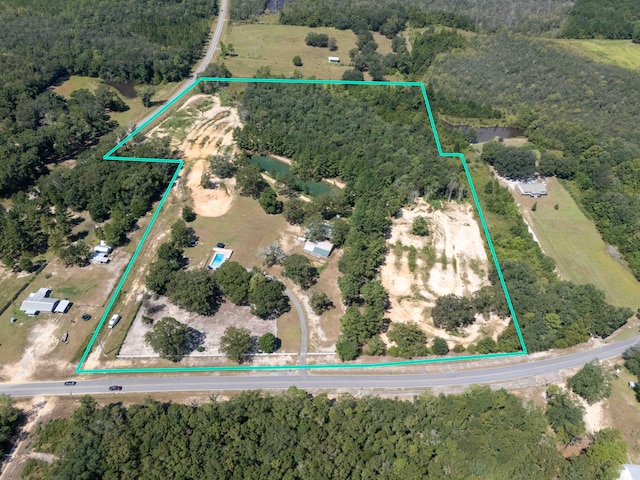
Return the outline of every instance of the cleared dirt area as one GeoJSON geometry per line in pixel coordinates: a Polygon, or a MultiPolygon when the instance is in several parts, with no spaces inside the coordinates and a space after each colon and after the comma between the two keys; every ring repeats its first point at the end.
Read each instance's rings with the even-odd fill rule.
{"type": "Polygon", "coordinates": [[[417,322],[426,332],[429,338],[439,336],[451,342],[467,345],[485,336],[496,337],[509,322],[496,317],[484,318],[479,314],[475,324],[463,329],[456,335],[449,334],[446,330],[435,328],[430,317],[430,311],[438,297],[450,294],[466,296],[489,284],[488,275],[488,262],[480,229],[469,204],[447,203],[439,210],[419,199],[411,209],[403,209],[399,218],[393,219],[391,233],[389,240],[390,250],[381,271],[381,279],[390,296],[391,307],[387,316],[394,322],[417,322]],[[425,218],[429,226],[429,235],[424,237],[411,234],[412,222],[417,217],[425,218]]]}
{"type": "Polygon", "coordinates": [[[210,217],[219,217],[228,212],[233,202],[235,182],[212,177],[211,182],[219,187],[214,189],[202,188],[201,183],[202,176],[207,168],[207,159],[228,149],[233,150],[233,130],[241,125],[237,109],[221,105],[220,99],[216,96],[202,94],[191,97],[176,113],[150,132],[150,136],[171,136],[172,146],[180,151],[188,170],[187,185],[191,193],[194,211],[199,215],[210,217]]]}
{"type": "Polygon", "coordinates": [[[142,320],[143,314],[154,319],[154,323],[164,317],[172,317],[183,323],[187,324],[193,331],[194,338],[198,337],[205,350],[201,352],[193,351],[189,356],[207,356],[221,354],[220,348],[220,338],[223,334],[225,329],[230,326],[248,328],[254,336],[258,337],[266,333],[272,333],[277,336],[277,329],[276,322],[272,320],[263,320],[251,314],[248,306],[237,306],[230,302],[224,302],[214,316],[205,316],[189,312],[171,304],[165,297],[160,297],[157,301],[149,300],[140,310],[134,321],[120,350],[118,357],[123,358],[130,356],[136,357],[140,356],[157,357],[152,347],[145,342],[144,337],[146,333],[152,330],[153,326],[145,324],[142,320]]]}
{"type": "Polygon", "coordinates": [[[3,361],[0,376],[4,381],[23,381],[36,379],[45,376],[49,378],[64,375],[74,369],[73,358],[85,339],[92,331],[100,314],[130,257],[128,253],[121,250],[115,250],[110,263],[105,265],[89,265],[85,267],[65,267],[57,260],[53,260],[24,291],[2,317],[0,352],[3,361]],[[18,309],[28,294],[40,288],[51,288],[51,297],[71,300],[72,305],[66,314],[41,313],[34,317],[28,317],[18,309]],[[92,316],[91,320],[85,322],[79,319],[85,312],[92,316]],[[17,321],[11,324],[8,320],[9,315],[16,317],[17,321]],[[68,340],[65,344],[60,340],[64,334],[68,334],[68,340]]]}
{"type": "Polygon", "coordinates": [[[201,186],[201,179],[206,167],[206,160],[197,160],[189,172],[187,184],[191,192],[193,203],[193,208],[196,214],[207,217],[220,217],[227,213],[231,208],[235,194],[235,179],[230,179],[222,180],[214,177],[210,180],[217,182],[220,186],[214,189],[206,189],[201,186]]]}

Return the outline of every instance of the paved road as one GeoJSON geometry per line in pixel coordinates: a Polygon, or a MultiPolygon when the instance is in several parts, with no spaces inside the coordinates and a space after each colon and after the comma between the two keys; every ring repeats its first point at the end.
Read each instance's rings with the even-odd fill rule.
{"type": "MultiPolygon", "coordinates": [[[[300,325],[301,331],[301,341],[299,357],[299,365],[306,365],[306,357],[308,348],[307,341],[308,336],[306,320],[303,310],[296,296],[287,288],[285,291],[285,293],[290,299],[293,304],[299,318],[300,325]]],[[[298,371],[303,374],[308,373],[306,369],[298,371]]]]}
{"type": "MultiPolygon", "coordinates": [[[[75,387],[65,387],[62,382],[35,382],[20,384],[0,384],[0,393],[16,396],[31,396],[41,394],[59,395],[108,393],[108,385],[123,385],[123,392],[149,393],[199,391],[227,391],[252,389],[281,390],[294,386],[305,389],[352,390],[372,389],[418,391],[432,387],[445,387],[508,382],[530,377],[542,377],[553,376],[561,370],[582,365],[595,358],[605,359],[619,355],[630,346],[640,342],[640,335],[630,339],[577,353],[539,360],[527,356],[522,363],[466,370],[454,371],[460,364],[451,364],[452,371],[445,373],[429,373],[430,365],[425,365],[423,374],[383,374],[384,368],[373,374],[355,374],[349,372],[314,374],[299,376],[293,371],[253,374],[239,374],[231,376],[214,375],[208,376],[177,376],[165,377],[158,375],[143,377],[123,377],[91,376],[81,377],[75,387]]],[[[114,397],[121,392],[113,392],[114,397]]]]}
{"type": "Polygon", "coordinates": [[[196,68],[192,77],[182,82],[170,98],[165,102],[152,111],[144,118],[137,122],[136,126],[143,125],[165,105],[171,102],[176,98],[184,93],[197,79],[198,75],[204,71],[213,58],[218,47],[226,20],[228,7],[228,0],[221,0],[220,5],[216,28],[207,48],[205,55],[196,68]]]}

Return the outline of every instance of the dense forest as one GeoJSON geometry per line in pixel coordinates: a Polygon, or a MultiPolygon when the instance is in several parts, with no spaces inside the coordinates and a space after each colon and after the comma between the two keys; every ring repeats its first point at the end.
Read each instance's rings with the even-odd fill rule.
{"type": "MultiPolygon", "coordinates": [[[[217,3],[208,0],[162,1],[137,0],[125,3],[102,0],[93,2],[61,0],[44,3],[32,0],[5,0],[0,3],[0,20],[4,26],[0,34],[0,197],[13,197],[9,209],[0,207],[0,248],[3,263],[12,268],[32,269],[31,258],[51,248],[75,264],[86,262],[87,249],[71,236],[71,211],[87,210],[97,223],[113,218],[100,234],[117,245],[124,241],[124,235],[149,208],[167,182],[170,169],[165,166],[104,163],[100,158],[126,132],[114,130],[117,125],[109,119],[109,112],[127,109],[121,99],[103,85],[94,93],[81,88],[67,100],[51,92],[50,87],[72,74],[99,77],[108,82],[153,83],[179,80],[189,75],[192,64],[199,58],[209,32],[211,19],[217,12],[217,3]],[[77,158],[76,168],[57,167],[50,171],[56,163],[77,158]],[[37,189],[27,196],[27,189],[37,183],[37,189]]],[[[167,144],[157,143],[134,147],[163,157],[169,154],[167,144]]]]}
{"type": "MultiPolygon", "coordinates": [[[[244,91],[243,104],[246,114],[244,128],[235,130],[235,138],[239,146],[254,153],[272,153],[293,158],[293,173],[305,179],[339,177],[348,184],[343,194],[353,211],[341,209],[339,217],[348,219],[349,230],[344,239],[344,252],[338,266],[343,275],[339,281],[343,302],[349,307],[341,321],[341,335],[337,348],[342,359],[350,359],[376,339],[382,327],[386,301],[377,290],[382,288],[376,278],[387,249],[385,237],[390,226],[390,218],[420,195],[429,200],[464,199],[468,189],[459,162],[437,156],[423,100],[418,89],[391,87],[328,87],[267,84],[252,84],[244,91]]],[[[624,324],[633,312],[607,305],[603,293],[590,286],[582,286],[560,281],[554,271],[554,262],[544,255],[531,237],[508,191],[491,181],[479,195],[489,214],[499,217],[498,224],[506,226],[493,234],[496,248],[528,348],[537,351],[553,347],[562,348],[586,341],[592,335],[605,337],[624,324]]],[[[476,293],[469,306],[474,311],[509,316],[507,305],[496,272],[491,272],[492,284],[476,293]]],[[[489,339],[482,344],[481,353],[519,350],[515,329],[511,326],[496,343],[489,339]]],[[[322,212],[324,220],[330,221],[339,214],[334,208],[322,212]]],[[[290,200],[284,204],[284,216],[295,224],[288,216],[290,200]]],[[[534,158],[530,154],[523,157],[530,165],[534,158]]],[[[457,309],[456,301],[443,309],[457,309]]]]}
{"type": "Polygon", "coordinates": [[[426,393],[410,401],[366,397],[359,399],[346,395],[333,400],[324,395],[313,396],[293,387],[284,394],[269,396],[256,392],[246,392],[227,401],[212,401],[200,406],[162,403],[152,400],[128,407],[116,402],[100,408],[90,397],[81,398],[79,407],[69,419],[57,419],[38,429],[35,447],[38,451],[54,453],[58,458],[52,465],[30,459],[22,475],[32,479],[106,478],[247,479],[283,478],[290,479],[357,478],[402,479],[487,478],[586,479],[615,480],[626,457],[626,447],[618,431],[606,429],[586,437],[586,448],[578,455],[564,458],[558,448],[566,445],[567,432],[580,432],[582,413],[565,393],[555,391],[547,411],[530,404],[524,405],[519,398],[502,390],[494,391],[487,387],[474,387],[460,395],[433,395],[426,393]]]}
{"type": "MultiPolygon", "coordinates": [[[[81,154],[78,158],[75,168],[57,167],[48,175],[43,176],[37,180],[37,195],[29,196],[22,191],[12,196],[11,208],[7,209],[0,206],[0,245],[1,259],[6,266],[29,271],[34,268],[32,258],[50,249],[68,264],[84,265],[88,260],[89,251],[84,247],[80,236],[73,234],[73,213],[86,211],[93,220],[100,223],[107,221],[97,232],[98,236],[115,246],[124,244],[126,240],[125,234],[134,228],[136,221],[148,211],[166,187],[175,169],[174,165],[148,163],[106,162],[101,158],[116,141],[117,132],[104,136],[99,145],[81,154]]],[[[167,142],[153,142],[148,144],[136,146],[133,151],[141,155],[166,156],[170,154],[167,142]]]]}
{"type": "Polygon", "coordinates": [[[632,39],[636,43],[640,43],[640,4],[634,0],[577,0],[574,6],[569,12],[567,20],[562,31],[562,36],[569,38],[595,38],[618,39],[632,39]]]}
{"type": "Polygon", "coordinates": [[[0,117],[3,127],[0,131],[0,196],[6,196],[20,190],[47,171],[46,165],[75,155],[95,142],[96,137],[113,127],[105,113],[122,106],[104,90],[98,98],[89,92],[78,91],[68,102],[47,89],[66,76],[73,74],[99,77],[106,81],[121,82],[156,83],[179,80],[189,75],[191,66],[200,55],[208,34],[211,18],[217,10],[216,1],[192,0],[184,2],[164,1],[160,9],[158,3],[141,0],[124,5],[107,1],[83,2],[60,0],[43,5],[40,1],[0,1],[0,20],[5,26],[0,33],[0,117]]]}
{"type": "Polygon", "coordinates": [[[420,27],[437,24],[470,30],[493,31],[504,28],[508,28],[530,33],[538,33],[558,29],[571,4],[568,0],[551,0],[543,2],[536,0],[521,0],[510,2],[505,2],[498,0],[398,0],[381,2],[369,0],[287,0],[280,12],[280,23],[287,24],[317,26],[329,26],[357,31],[367,29],[391,36],[405,30],[407,26],[420,27]]]}
{"type": "Polygon", "coordinates": [[[23,412],[14,406],[12,398],[3,394],[0,397],[0,455],[4,456],[6,454],[10,451],[11,441],[18,431],[24,419],[23,412]]]}
{"type": "Polygon", "coordinates": [[[576,187],[573,191],[579,202],[592,217],[605,240],[619,248],[633,273],[640,279],[640,237],[637,232],[640,221],[640,189],[638,183],[640,148],[640,131],[635,127],[639,113],[640,91],[635,87],[640,79],[638,72],[596,63],[567,51],[553,42],[505,34],[478,38],[467,49],[452,51],[438,58],[429,73],[431,88],[441,96],[462,100],[470,98],[503,109],[512,120],[511,124],[525,129],[525,136],[543,150],[558,150],[562,152],[544,156],[544,173],[571,180],[576,187]]]}

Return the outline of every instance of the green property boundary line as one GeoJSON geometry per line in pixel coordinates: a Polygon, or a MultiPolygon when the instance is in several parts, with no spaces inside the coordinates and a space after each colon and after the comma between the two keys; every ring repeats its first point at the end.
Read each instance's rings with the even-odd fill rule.
{"type": "Polygon", "coordinates": [[[388,82],[300,79],[254,78],[225,78],[201,77],[182,93],[166,105],[121,141],[104,156],[104,160],[165,163],[176,165],[176,170],[121,278],[76,368],[76,373],[81,374],[104,373],[159,373],[209,371],[275,370],[369,368],[390,367],[469,360],[509,357],[527,355],[527,350],[489,232],[470,173],[464,154],[443,152],[424,83],[398,81],[388,82]],[[460,159],[469,184],[485,237],[487,241],[519,340],[522,350],[517,352],[476,355],[448,358],[437,358],[381,363],[359,364],[330,364],[259,366],[246,365],[242,366],[202,367],[94,369],[86,369],[82,368],[97,339],[100,332],[154,224],[157,217],[169,194],[184,164],[183,160],[175,159],[144,158],[116,156],[115,152],[194,88],[201,82],[309,84],[322,85],[361,85],[419,87],[422,93],[439,154],[443,157],[455,157],[460,159]]]}

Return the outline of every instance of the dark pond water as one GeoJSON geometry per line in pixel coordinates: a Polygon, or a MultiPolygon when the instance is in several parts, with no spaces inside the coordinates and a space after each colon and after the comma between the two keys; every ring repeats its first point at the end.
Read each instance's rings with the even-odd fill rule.
{"type": "Polygon", "coordinates": [[[458,131],[466,135],[471,132],[475,132],[475,138],[471,143],[477,143],[489,141],[495,139],[495,137],[510,138],[518,137],[523,135],[524,131],[520,129],[508,127],[473,127],[465,125],[453,125],[444,123],[447,129],[458,131]]]}
{"type": "Polygon", "coordinates": [[[110,82],[106,82],[111,86],[117,89],[120,94],[126,98],[130,99],[137,97],[137,92],[135,91],[134,84],[124,83],[110,82]]]}
{"type": "MultiPolygon", "coordinates": [[[[291,169],[288,164],[271,157],[259,156],[257,157],[253,157],[250,162],[253,165],[257,165],[274,178],[278,174],[282,175],[291,174],[291,169]]],[[[305,182],[294,176],[302,188],[312,196],[317,196],[323,194],[328,194],[337,190],[338,188],[324,182],[305,182]]]]}

